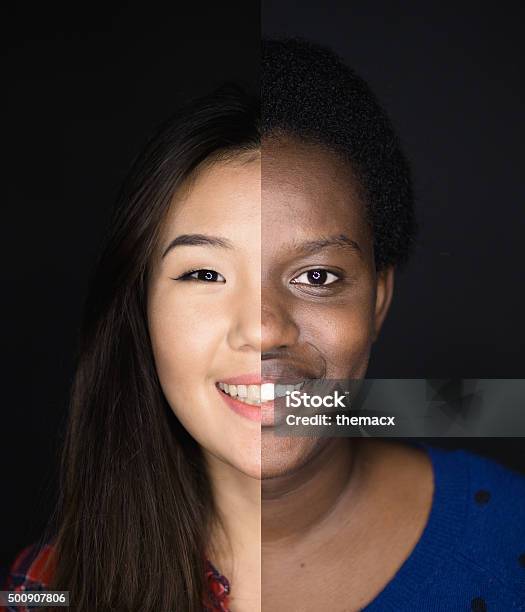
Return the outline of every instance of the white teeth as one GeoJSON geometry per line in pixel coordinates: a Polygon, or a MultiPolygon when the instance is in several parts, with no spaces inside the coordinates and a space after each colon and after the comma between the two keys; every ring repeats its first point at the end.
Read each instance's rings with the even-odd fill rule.
{"type": "Polygon", "coordinates": [[[261,389],[260,393],[261,397],[261,401],[271,401],[275,399],[275,385],[271,383],[265,383],[261,385],[261,389]]]}
{"type": "Polygon", "coordinates": [[[230,385],[220,382],[218,384],[219,388],[232,397],[237,397],[245,403],[254,404],[260,404],[261,402],[272,401],[277,397],[285,397],[286,393],[290,393],[299,390],[304,386],[304,381],[295,385],[287,385],[268,383],[264,383],[261,385],[230,385]]]}
{"type": "Polygon", "coordinates": [[[246,398],[247,396],[247,386],[245,385],[237,385],[237,393],[240,398],[246,398]]]}

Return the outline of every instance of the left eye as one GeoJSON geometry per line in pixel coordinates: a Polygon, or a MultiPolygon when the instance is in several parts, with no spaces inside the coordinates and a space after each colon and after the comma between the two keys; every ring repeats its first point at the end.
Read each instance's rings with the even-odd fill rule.
{"type": "Polygon", "coordinates": [[[184,274],[177,279],[185,281],[195,280],[205,282],[225,282],[225,278],[220,274],[214,270],[206,269],[199,269],[184,274]]]}
{"type": "Polygon", "coordinates": [[[338,276],[324,269],[313,269],[303,273],[291,281],[293,284],[301,284],[317,286],[324,286],[329,285],[339,280],[338,276]]]}

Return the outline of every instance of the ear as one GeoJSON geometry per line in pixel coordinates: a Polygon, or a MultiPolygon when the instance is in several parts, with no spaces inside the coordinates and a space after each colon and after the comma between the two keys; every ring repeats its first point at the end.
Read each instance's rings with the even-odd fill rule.
{"type": "Polygon", "coordinates": [[[390,306],[393,294],[394,284],[394,267],[390,266],[377,273],[376,282],[377,282],[376,291],[376,300],[374,316],[374,329],[373,342],[376,341],[385,318],[390,306]]]}

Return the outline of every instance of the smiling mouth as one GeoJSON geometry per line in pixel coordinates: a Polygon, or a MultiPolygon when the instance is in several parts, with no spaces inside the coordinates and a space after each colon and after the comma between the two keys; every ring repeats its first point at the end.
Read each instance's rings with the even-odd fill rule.
{"type": "Polygon", "coordinates": [[[278,397],[285,397],[287,392],[290,393],[301,389],[305,385],[304,381],[294,385],[287,385],[270,383],[243,385],[242,384],[236,385],[218,382],[217,385],[221,392],[243,403],[251,405],[260,405],[265,403],[274,401],[278,397]]]}

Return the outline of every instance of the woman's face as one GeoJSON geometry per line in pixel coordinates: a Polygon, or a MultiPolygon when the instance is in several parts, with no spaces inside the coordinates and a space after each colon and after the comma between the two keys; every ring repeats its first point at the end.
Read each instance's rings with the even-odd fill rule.
{"type": "Polygon", "coordinates": [[[152,268],[148,298],[149,327],[158,374],[166,398],[183,425],[208,453],[252,477],[271,477],[294,471],[306,463],[327,440],[274,436],[271,403],[256,404],[262,384],[285,378],[362,378],[366,371],[371,347],[389,306],[392,288],[392,271],[378,275],[375,271],[371,231],[365,219],[363,203],[352,173],[336,156],[319,147],[291,141],[265,141],[260,159],[239,158],[206,166],[176,195],[164,224],[157,256],[152,268]],[[227,383],[231,398],[219,388],[227,383]]]}
{"type": "Polygon", "coordinates": [[[207,165],[176,195],[162,229],[160,243],[150,277],[148,296],[149,328],[157,370],[163,391],[171,407],[183,425],[207,453],[253,477],[260,478],[260,423],[257,417],[261,408],[243,402],[247,413],[238,410],[238,399],[234,404],[218,386],[219,382],[260,383],[261,313],[261,173],[260,155],[253,154],[207,165]],[[177,243],[162,256],[175,239],[177,243]]]}
{"type": "MultiPolygon", "coordinates": [[[[363,378],[367,368],[371,347],[388,309],[393,285],[393,270],[377,275],[374,263],[373,236],[365,217],[364,203],[352,172],[336,155],[317,145],[310,145],[291,140],[270,140],[262,147],[262,379],[285,377],[295,379],[324,378],[334,380],[363,378]]],[[[270,418],[267,427],[263,419],[262,436],[262,472],[265,477],[288,473],[304,465],[329,439],[275,437],[270,418]]]]}

